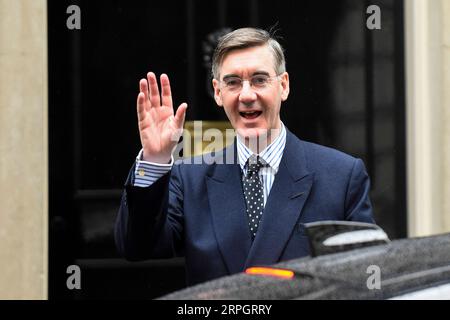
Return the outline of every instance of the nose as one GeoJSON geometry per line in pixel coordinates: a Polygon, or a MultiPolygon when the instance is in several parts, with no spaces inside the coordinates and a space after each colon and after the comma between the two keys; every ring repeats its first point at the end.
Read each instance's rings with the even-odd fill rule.
{"type": "Polygon", "coordinates": [[[239,95],[239,101],[246,104],[252,102],[256,100],[256,94],[253,89],[252,89],[250,84],[249,81],[243,81],[241,91],[239,95]]]}

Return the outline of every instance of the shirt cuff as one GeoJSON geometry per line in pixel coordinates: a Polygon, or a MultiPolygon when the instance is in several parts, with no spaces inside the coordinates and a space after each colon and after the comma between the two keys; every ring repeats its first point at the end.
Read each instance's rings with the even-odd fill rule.
{"type": "Polygon", "coordinates": [[[137,187],[148,187],[152,185],[152,184],[171,170],[174,162],[173,156],[171,156],[171,160],[169,164],[163,164],[150,162],[142,160],[143,148],[141,150],[136,158],[136,162],[134,174],[134,181],[133,185],[137,187]]]}

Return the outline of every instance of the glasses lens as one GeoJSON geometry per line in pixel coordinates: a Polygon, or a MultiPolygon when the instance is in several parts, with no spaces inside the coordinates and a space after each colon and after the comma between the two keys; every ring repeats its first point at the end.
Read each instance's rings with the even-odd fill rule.
{"type": "Polygon", "coordinates": [[[224,80],[224,82],[226,86],[229,90],[235,90],[240,88],[242,84],[242,80],[240,78],[236,77],[229,77],[224,80]]]}
{"type": "Polygon", "coordinates": [[[268,84],[269,80],[269,76],[265,75],[256,75],[251,78],[251,83],[253,87],[258,88],[263,88],[268,84]]]}

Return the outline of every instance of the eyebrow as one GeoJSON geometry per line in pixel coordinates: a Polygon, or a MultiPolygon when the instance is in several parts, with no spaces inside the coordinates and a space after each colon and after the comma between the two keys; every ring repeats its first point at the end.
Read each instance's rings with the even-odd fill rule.
{"type": "MultiPolygon", "coordinates": [[[[261,75],[265,75],[270,76],[270,74],[266,71],[256,71],[250,76],[261,75]]],[[[236,74],[228,74],[223,77],[222,81],[227,79],[229,78],[233,78],[235,77],[240,78],[240,76],[236,74]]]]}
{"type": "Polygon", "coordinates": [[[222,80],[225,80],[229,78],[233,78],[237,77],[240,78],[238,75],[234,74],[227,74],[229,75],[225,75],[222,80]]]}

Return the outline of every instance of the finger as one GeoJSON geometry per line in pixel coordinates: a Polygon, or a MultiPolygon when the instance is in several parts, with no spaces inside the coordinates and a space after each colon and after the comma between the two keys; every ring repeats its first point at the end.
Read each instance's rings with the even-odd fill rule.
{"type": "Polygon", "coordinates": [[[175,115],[174,120],[177,127],[181,129],[183,127],[186,113],[187,108],[187,104],[186,103],[182,103],[178,108],[175,115]]]}
{"type": "Polygon", "coordinates": [[[170,84],[168,76],[166,74],[162,74],[160,77],[161,86],[162,96],[161,94],[162,101],[162,105],[170,107],[173,107],[172,97],[170,84]]]}
{"type": "MultiPolygon", "coordinates": [[[[141,79],[139,84],[140,88],[140,93],[143,93],[144,97],[144,104],[147,101],[151,102],[149,100],[149,98],[148,83],[146,79],[141,79]]],[[[149,107],[151,107],[151,104],[149,103],[147,104],[145,104],[149,107]]]]}
{"type": "Polygon", "coordinates": [[[145,117],[145,107],[146,101],[147,101],[144,93],[142,92],[141,91],[138,95],[137,100],[137,108],[138,120],[139,122],[143,120],[145,117]]]}
{"type": "Polygon", "coordinates": [[[150,95],[150,100],[152,107],[160,107],[161,105],[159,90],[155,74],[153,72],[149,72],[147,75],[148,83],[149,81],[150,95]]]}

